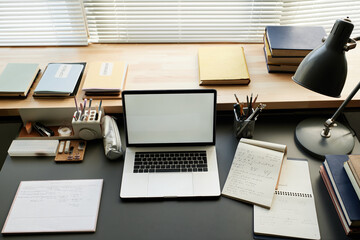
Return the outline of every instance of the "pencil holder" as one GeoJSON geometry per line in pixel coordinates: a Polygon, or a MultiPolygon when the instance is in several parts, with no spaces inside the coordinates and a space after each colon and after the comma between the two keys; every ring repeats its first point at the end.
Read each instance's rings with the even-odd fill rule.
{"type": "MultiPolygon", "coordinates": [[[[236,113],[234,110],[234,132],[237,138],[252,138],[254,133],[256,119],[250,120],[243,119],[239,119],[236,115],[236,113]]],[[[244,108],[244,112],[247,113],[248,109],[246,108],[244,108]]]]}
{"type": "Polygon", "coordinates": [[[75,112],[74,115],[75,116],[72,120],[72,125],[74,132],[75,136],[85,140],[90,140],[102,138],[101,129],[101,123],[102,111],[97,112],[96,110],[87,111],[86,109],[85,114],[81,114],[81,112],[75,112]],[[78,114],[79,116],[75,115],[78,114]]]}

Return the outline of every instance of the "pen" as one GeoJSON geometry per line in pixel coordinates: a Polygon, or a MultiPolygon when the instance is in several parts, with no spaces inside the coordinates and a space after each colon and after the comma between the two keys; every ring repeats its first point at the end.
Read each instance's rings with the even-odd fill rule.
{"type": "Polygon", "coordinates": [[[86,119],[87,115],[86,110],[87,100],[85,97],[84,102],[84,111],[83,109],[84,112],[82,118],[84,121],[86,119]]]}
{"type": "Polygon", "coordinates": [[[260,103],[259,105],[255,110],[246,120],[249,120],[250,121],[256,118],[262,110],[263,109],[266,107],[266,104],[264,104],[260,103]]]}
{"type": "Polygon", "coordinates": [[[250,103],[250,110],[252,114],[252,104],[253,94],[251,92],[250,103]]]}
{"type": "Polygon", "coordinates": [[[247,94],[246,99],[247,103],[246,107],[247,105],[247,111],[246,116],[248,117],[250,114],[250,106],[249,97],[247,94]]]}

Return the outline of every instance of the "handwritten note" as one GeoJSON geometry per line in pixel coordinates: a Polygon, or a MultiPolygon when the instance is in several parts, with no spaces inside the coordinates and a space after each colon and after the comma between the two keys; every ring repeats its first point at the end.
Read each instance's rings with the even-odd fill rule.
{"type": "Polygon", "coordinates": [[[25,181],[21,182],[1,233],[59,232],[88,231],[95,231],[101,195],[103,180],[100,178],[95,180],[66,180],[44,181],[25,181]]]}
{"type": "Polygon", "coordinates": [[[273,144],[247,139],[242,139],[239,143],[234,157],[233,162],[222,192],[223,195],[243,201],[270,208],[274,194],[275,188],[278,180],[281,167],[286,151],[286,145],[273,144]]]}

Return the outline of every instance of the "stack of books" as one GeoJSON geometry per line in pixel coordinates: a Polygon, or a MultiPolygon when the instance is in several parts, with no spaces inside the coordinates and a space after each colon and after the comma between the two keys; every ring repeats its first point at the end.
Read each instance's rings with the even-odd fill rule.
{"type": "Polygon", "coordinates": [[[322,40],[326,35],[324,28],[315,26],[268,26],[265,28],[264,43],[264,51],[267,64],[268,72],[295,72],[298,66],[307,54],[317,47],[322,44],[322,40]]]}
{"type": "MultiPolygon", "coordinates": [[[[351,164],[353,165],[353,162],[357,161],[357,166],[359,166],[360,160],[359,156],[351,155],[326,155],[325,161],[320,168],[320,173],[328,191],[337,212],[338,216],[345,231],[346,235],[353,237],[360,237],[360,201],[355,189],[349,177],[355,177],[353,172],[349,172],[345,169],[351,164]]],[[[359,177],[357,173],[357,177],[359,177]]]]}

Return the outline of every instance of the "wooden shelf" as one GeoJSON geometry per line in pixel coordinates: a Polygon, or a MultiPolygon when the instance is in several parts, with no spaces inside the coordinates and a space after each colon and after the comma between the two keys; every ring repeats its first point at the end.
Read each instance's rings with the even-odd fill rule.
{"type": "MultiPolygon", "coordinates": [[[[7,63],[14,62],[31,62],[40,63],[42,72],[49,62],[80,62],[103,61],[126,61],[129,65],[126,85],[125,89],[180,89],[203,88],[215,88],[218,92],[218,110],[230,110],[235,100],[233,96],[235,92],[242,99],[249,94],[259,94],[258,101],[267,104],[267,109],[294,109],[317,108],[334,108],[338,107],[360,80],[360,47],[346,53],[348,61],[348,77],[340,98],[333,98],[324,96],[306,89],[298,85],[291,80],[292,74],[282,73],[268,73],[263,52],[263,44],[240,44],[244,49],[250,75],[251,83],[246,86],[237,85],[231,86],[198,86],[198,65],[197,54],[199,46],[227,45],[225,44],[93,44],[86,47],[0,47],[0,71],[2,71],[7,63]]],[[[18,110],[24,108],[28,109],[35,108],[74,108],[74,102],[72,98],[60,99],[52,99],[46,98],[38,99],[31,96],[38,82],[38,79],[34,84],[28,97],[24,99],[0,99],[0,115],[18,115],[18,110]]],[[[117,113],[122,112],[122,104],[120,99],[102,101],[106,113],[117,113]]],[[[347,107],[360,107],[360,94],[358,93],[347,107]]],[[[82,99],[83,94],[80,90],[77,95],[78,101],[82,99]]]]}

